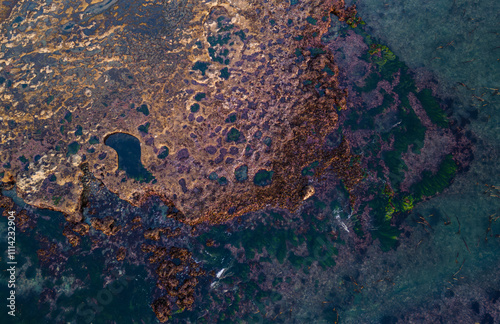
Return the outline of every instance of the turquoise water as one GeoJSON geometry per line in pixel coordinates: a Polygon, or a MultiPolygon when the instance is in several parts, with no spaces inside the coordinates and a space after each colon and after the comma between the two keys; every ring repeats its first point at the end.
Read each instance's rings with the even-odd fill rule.
{"type": "Polygon", "coordinates": [[[366,21],[368,31],[379,38],[412,69],[416,70],[421,78],[434,78],[439,85],[437,89],[443,97],[450,97],[461,103],[454,113],[460,115],[469,107],[476,107],[480,109],[481,115],[478,122],[473,122],[469,127],[490,145],[497,143],[499,119],[498,112],[499,97],[496,91],[500,85],[500,65],[499,30],[498,21],[500,9],[500,2],[491,0],[486,1],[445,0],[431,1],[373,1],[369,0],[356,2],[360,16],[366,21]],[[480,97],[484,102],[474,97],[480,97]]]}
{"type": "MultiPolygon", "coordinates": [[[[474,160],[468,172],[457,176],[453,184],[439,196],[418,205],[406,222],[410,226],[422,226],[411,221],[422,215],[432,223],[432,217],[441,217],[433,225],[414,237],[407,245],[376,259],[352,266],[352,271],[359,271],[367,281],[374,279],[375,268],[383,272],[384,267],[395,286],[381,290],[375,285],[358,295],[353,304],[340,315],[348,323],[367,322],[376,322],[385,315],[397,315],[422,310],[437,315],[426,318],[410,318],[424,323],[438,321],[439,315],[447,322],[460,318],[452,310],[444,295],[451,287],[456,298],[466,309],[476,299],[481,306],[479,319],[485,311],[482,306],[490,308],[485,301],[487,293],[499,287],[499,264],[500,243],[498,238],[485,239],[490,214],[500,214],[500,198],[490,196],[487,185],[498,186],[500,178],[498,170],[500,99],[498,92],[500,85],[500,68],[499,27],[500,3],[496,1],[442,1],[357,1],[358,13],[367,23],[367,31],[381,39],[400,59],[417,72],[417,79],[434,78],[437,84],[436,90],[440,97],[453,99],[454,116],[462,116],[470,121],[463,131],[471,130],[478,138],[474,160]],[[479,108],[479,117],[475,120],[469,118],[472,108],[479,108]],[[451,279],[464,261],[457,280],[451,279]],[[444,225],[448,216],[451,221],[451,225],[444,225]]],[[[478,319],[465,316],[462,321],[469,324],[478,319]]],[[[494,223],[491,230],[498,233],[499,225],[494,223]]]]}

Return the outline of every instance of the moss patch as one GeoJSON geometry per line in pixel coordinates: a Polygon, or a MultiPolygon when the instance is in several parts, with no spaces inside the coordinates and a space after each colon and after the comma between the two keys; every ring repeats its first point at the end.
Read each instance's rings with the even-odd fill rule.
{"type": "Polygon", "coordinates": [[[264,187],[270,185],[272,181],[273,171],[269,171],[265,170],[261,169],[263,170],[259,170],[255,175],[253,181],[255,185],[264,187]]]}

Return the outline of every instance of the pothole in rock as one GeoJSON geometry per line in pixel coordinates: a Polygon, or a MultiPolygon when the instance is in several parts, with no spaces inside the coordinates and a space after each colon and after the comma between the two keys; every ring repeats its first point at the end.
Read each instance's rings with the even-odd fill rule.
{"type": "Polygon", "coordinates": [[[115,133],[105,138],[104,143],[112,148],[117,152],[118,158],[118,169],[125,171],[127,176],[140,182],[144,182],[148,183],[152,181],[154,177],[152,175],[141,163],[141,152],[140,141],[134,136],[124,133],[115,133]]]}

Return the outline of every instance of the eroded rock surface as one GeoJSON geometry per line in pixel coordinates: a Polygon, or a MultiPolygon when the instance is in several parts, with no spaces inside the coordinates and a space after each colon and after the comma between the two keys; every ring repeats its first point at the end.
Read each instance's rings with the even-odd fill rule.
{"type": "Polygon", "coordinates": [[[73,222],[78,222],[82,190],[80,164],[86,162],[90,171],[111,190],[136,206],[152,195],[157,195],[179,210],[178,219],[191,224],[207,221],[216,223],[268,205],[296,209],[303,200],[308,180],[302,176],[302,170],[315,162],[317,174],[331,166],[350,192],[363,176],[358,163],[353,161],[349,143],[345,139],[334,145],[326,145],[325,137],[338,129],[338,110],[346,107],[346,91],[340,88],[337,78],[339,71],[332,53],[320,41],[333,19],[345,20],[352,25],[355,9],[344,10],[344,1],[272,2],[252,1],[164,1],[79,2],[46,1],[20,2],[2,25],[0,66],[1,138],[0,174],[5,182],[16,180],[18,193],[30,204],[65,212],[73,222]],[[141,161],[147,175],[131,177],[118,167],[117,151],[103,143],[109,135],[118,132],[133,135],[141,142],[141,161]]]}

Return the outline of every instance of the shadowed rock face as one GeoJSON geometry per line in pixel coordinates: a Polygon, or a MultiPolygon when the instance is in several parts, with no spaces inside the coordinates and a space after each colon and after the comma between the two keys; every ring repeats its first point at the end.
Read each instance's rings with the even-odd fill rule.
{"type": "Polygon", "coordinates": [[[15,178],[18,192],[28,203],[65,212],[78,222],[82,190],[80,164],[87,161],[90,171],[111,190],[135,205],[141,204],[149,195],[157,195],[180,210],[179,219],[192,224],[204,221],[216,223],[268,205],[296,209],[302,201],[304,189],[308,183],[300,171],[317,161],[316,174],[331,166],[350,192],[362,176],[357,162],[351,162],[349,143],[345,140],[333,147],[326,145],[325,137],[338,129],[337,109],[346,108],[346,91],[340,89],[337,78],[338,68],[329,49],[322,45],[321,38],[329,26],[332,12],[343,20],[355,10],[345,14],[343,1],[310,1],[304,3],[248,1],[207,2],[185,1],[108,1],[77,6],[53,0],[51,7],[41,3],[16,7],[2,27],[1,42],[8,44],[0,62],[1,141],[0,172],[5,183],[15,178]],[[109,136],[118,132],[133,135],[140,143],[140,160],[135,171],[121,163],[109,136]],[[144,171],[145,177],[134,177],[135,172],[144,171]],[[26,18],[14,23],[17,16],[26,18]]]}

